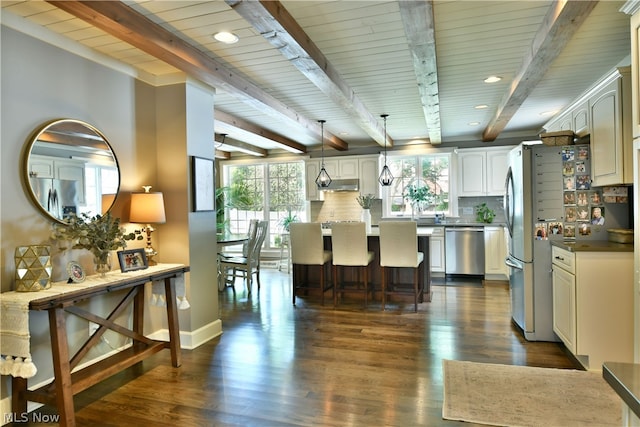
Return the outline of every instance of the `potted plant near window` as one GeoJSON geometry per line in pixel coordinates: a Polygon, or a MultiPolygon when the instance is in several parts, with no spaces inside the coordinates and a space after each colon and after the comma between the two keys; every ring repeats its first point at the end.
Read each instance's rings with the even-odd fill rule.
{"type": "Polygon", "coordinates": [[[419,215],[420,210],[424,209],[426,204],[432,203],[434,199],[434,195],[431,191],[428,186],[419,186],[415,184],[407,186],[406,191],[404,196],[410,201],[412,209],[412,219],[419,215]]]}

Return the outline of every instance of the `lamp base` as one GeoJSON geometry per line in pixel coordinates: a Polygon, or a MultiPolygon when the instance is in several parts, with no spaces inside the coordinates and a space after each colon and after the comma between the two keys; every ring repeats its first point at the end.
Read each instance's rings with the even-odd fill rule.
{"type": "Polygon", "coordinates": [[[144,250],[146,258],[147,258],[147,262],[149,266],[155,265],[159,264],[152,258],[157,255],[157,251],[152,247],[151,246],[147,246],[144,250]]]}

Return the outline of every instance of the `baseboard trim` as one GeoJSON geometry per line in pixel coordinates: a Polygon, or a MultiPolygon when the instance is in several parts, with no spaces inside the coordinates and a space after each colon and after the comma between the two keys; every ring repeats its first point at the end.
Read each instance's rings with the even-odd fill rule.
{"type": "MultiPolygon", "coordinates": [[[[180,331],[180,340],[181,348],[184,349],[192,350],[209,341],[212,339],[222,335],[222,323],[220,319],[214,321],[194,331],[180,331]]],[[[160,341],[169,341],[169,333],[168,329],[162,329],[146,336],[149,338],[160,341]]]]}

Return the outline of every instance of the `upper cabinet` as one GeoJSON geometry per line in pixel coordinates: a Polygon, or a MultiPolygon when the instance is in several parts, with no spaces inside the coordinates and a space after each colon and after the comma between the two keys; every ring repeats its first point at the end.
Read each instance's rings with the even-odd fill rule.
{"type": "Polygon", "coordinates": [[[545,130],[550,132],[564,130],[571,130],[579,136],[584,136],[590,134],[592,173],[592,186],[631,184],[633,180],[632,169],[632,131],[640,133],[640,119],[632,120],[631,107],[631,75],[630,67],[620,67],[606,75],[583,94],[566,109],[551,120],[544,126],[545,130]]]}
{"type": "Polygon", "coordinates": [[[548,123],[545,127],[546,131],[549,132],[565,131],[570,130],[579,136],[584,136],[590,134],[590,118],[588,102],[586,100],[574,105],[575,107],[557,116],[548,123]]]}
{"type": "MultiPolygon", "coordinates": [[[[358,179],[359,183],[359,193],[364,194],[373,194],[377,199],[379,195],[378,170],[378,155],[370,156],[351,156],[340,158],[325,158],[324,163],[325,168],[332,180],[339,179],[358,179]]],[[[323,200],[323,192],[319,190],[315,181],[320,171],[322,161],[314,159],[305,162],[307,200],[314,201],[323,200]]]]}
{"type": "Polygon", "coordinates": [[[458,150],[458,167],[459,189],[458,196],[464,197],[483,196],[500,196],[504,195],[505,186],[508,164],[507,158],[509,152],[513,147],[509,146],[484,149],[462,149],[458,150]]]}
{"type": "Polygon", "coordinates": [[[86,185],[85,180],[85,162],[80,160],[68,159],[53,159],[47,156],[31,155],[28,165],[28,172],[30,179],[34,180],[39,178],[72,181],[76,182],[76,186],[75,201],[80,205],[86,205],[85,192],[86,185]]]}
{"type": "Polygon", "coordinates": [[[589,103],[591,122],[592,184],[596,186],[627,184],[633,184],[631,116],[631,97],[630,72],[629,68],[619,70],[617,75],[590,98],[589,103]]]}
{"type": "MultiPolygon", "coordinates": [[[[632,74],[631,81],[632,91],[631,93],[636,95],[632,97],[632,118],[631,116],[633,138],[640,138],[640,96],[638,95],[640,90],[640,9],[632,14],[630,20],[631,42],[631,48],[632,74]]],[[[639,5],[634,5],[637,10],[639,5]]]]}

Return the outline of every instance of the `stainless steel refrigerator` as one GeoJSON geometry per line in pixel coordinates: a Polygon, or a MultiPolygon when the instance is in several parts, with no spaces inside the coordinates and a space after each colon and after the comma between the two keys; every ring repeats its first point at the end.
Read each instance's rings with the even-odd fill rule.
{"type": "Polygon", "coordinates": [[[78,190],[78,182],[74,180],[65,180],[45,178],[30,178],[31,187],[40,205],[55,218],[62,219],[66,218],[72,213],[77,213],[78,204],[77,200],[78,190]]]}
{"type": "Polygon", "coordinates": [[[540,240],[535,238],[535,225],[539,220],[548,221],[561,221],[563,192],[562,187],[562,159],[559,153],[560,147],[521,144],[510,152],[504,204],[510,238],[509,253],[506,262],[510,269],[509,275],[512,318],[522,331],[526,339],[532,341],[560,341],[553,331],[552,314],[551,248],[549,240],[540,240]]]}

